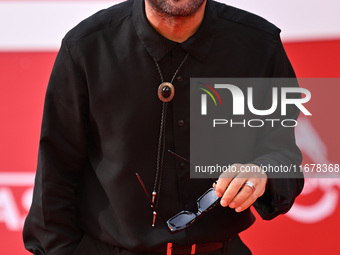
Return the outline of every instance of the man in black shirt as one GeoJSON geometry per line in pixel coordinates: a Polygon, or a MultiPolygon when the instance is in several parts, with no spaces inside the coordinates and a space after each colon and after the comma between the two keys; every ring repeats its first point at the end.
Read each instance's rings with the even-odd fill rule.
{"type": "MultiPolygon", "coordinates": [[[[130,0],[98,13],[80,23],[65,36],[53,68],[46,95],[33,202],[24,226],[24,240],[26,248],[34,254],[64,255],[91,254],[165,254],[173,243],[172,254],[250,254],[247,248],[243,246],[237,235],[254,223],[254,217],[249,208],[253,204],[263,219],[271,219],[289,210],[303,186],[303,178],[276,179],[263,173],[248,175],[246,179],[236,178],[220,178],[215,186],[217,195],[222,198],[220,204],[188,228],[172,234],[160,218],[154,218],[154,227],[151,222],[154,208],[165,220],[182,210],[197,211],[196,201],[213,183],[207,179],[190,179],[188,163],[167,153],[160,157],[165,147],[189,159],[190,130],[189,87],[189,77],[294,77],[294,72],[284,51],[279,35],[279,29],[258,16],[209,0],[130,0]],[[160,82],[171,82],[176,89],[176,95],[167,105],[167,111],[157,95],[160,82]],[[151,192],[158,184],[155,208],[151,207],[134,173],[142,175],[146,191],[151,192]],[[160,133],[161,119],[165,122],[160,133]]],[[[257,151],[248,149],[241,157],[250,158],[255,165],[262,163],[300,165],[301,155],[295,143],[294,135],[290,129],[279,128],[256,144],[257,151]],[[258,151],[275,152],[258,155],[258,151]]],[[[240,136],[238,144],[232,144],[226,154],[232,155],[241,146],[248,146],[248,140],[240,136]]],[[[291,112],[289,118],[297,118],[299,112],[291,112]]]]}

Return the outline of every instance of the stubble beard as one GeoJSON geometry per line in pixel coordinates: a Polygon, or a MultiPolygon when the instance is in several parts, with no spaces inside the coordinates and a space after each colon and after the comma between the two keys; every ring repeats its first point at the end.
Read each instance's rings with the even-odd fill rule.
{"type": "Polygon", "coordinates": [[[200,8],[204,3],[207,0],[147,0],[152,7],[156,11],[160,14],[164,16],[173,17],[189,17],[195,14],[200,8]]]}

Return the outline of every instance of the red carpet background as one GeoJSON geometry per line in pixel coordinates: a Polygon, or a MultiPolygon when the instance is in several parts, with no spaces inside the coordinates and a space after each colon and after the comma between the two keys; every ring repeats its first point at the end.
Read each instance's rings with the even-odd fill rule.
{"type": "MultiPolygon", "coordinates": [[[[46,42],[47,47],[34,47],[29,42],[26,50],[23,43],[18,39],[18,45],[9,46],[0,29],[0,171],[0,255],[19,255],[30,254],[24,250],[22,242],[22,224],[30,206],[32,187],[37,160],[37,153],[44,97],[45,92],[52,66],[57,53],[57,47],[46,42]]],[[[267,222],[263,221],[259,217],[254,226],[241,235],[243,239],[250,247],[254,255],[315,254],[339,254],[337,246],[338,238],[337,230],[340,225],[340,177],[331,179],[307,179],[303,194],[297,199],[296,204],[288,214],[267,222]]],[[[310,132],[307,141],[312,146],[319,145],[315,147],[330,162],[340,164],[340,158],[340,119],[338,115],[340,86],[329,90],[321,85],[317,88],[313,88],[310,108],[313,113],[313,119],[304,123],[302,132],[310,132]],[[332,112],[318,110],[320,105],[313,105],[313,97],[318,97],[332,112]]],[[[287,40],[283,37],[285,48],[298,77],[330,77],[335,78],[340,76],[340,33],[333,36],[293,40],[287,34],[287,40]]],[[[304,163],[316,163],[309,152],[303,150],[304,156],[304,163]]],[[[21,26],[26,26],[23,20],[21,26]]],[[[7,25],[0,22],[2,26],[7,25]]],[[[55,44],[59,43],[62,37],[55,44]]]]}

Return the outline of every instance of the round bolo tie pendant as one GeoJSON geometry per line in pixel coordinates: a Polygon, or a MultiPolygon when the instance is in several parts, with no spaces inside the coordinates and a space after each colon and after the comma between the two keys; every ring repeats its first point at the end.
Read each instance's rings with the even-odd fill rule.
{"type": "Polygon", "coordinates": [[[162,82],[158,89],[158,96],[161,101],[167,103],[165,102],[170,102],[173,98],[175,94],[175,89],[173,85],[171,83],[167,82],[162,82]]]}

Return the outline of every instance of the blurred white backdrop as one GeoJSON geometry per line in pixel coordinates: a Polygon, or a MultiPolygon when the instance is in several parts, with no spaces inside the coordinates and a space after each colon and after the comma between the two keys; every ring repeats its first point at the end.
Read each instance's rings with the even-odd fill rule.
{"type": "MultiPolygon", "coordinates": [[[[55,50],[59,48],[61,40],[66,33],[80,21],[101,9],[106,8],[121,1],[117,0],[109,1],[66,1],[4,1],[0,0],[0,50],[55,50]]],[[[279,27],[282,31],[282,37],[284,41],[291,41],[340,38],[340,0],[326,0],[322,1],[312,0],[256,0],[219,0],[219,1],[257,14],[265,18],[279,27]]]]}

